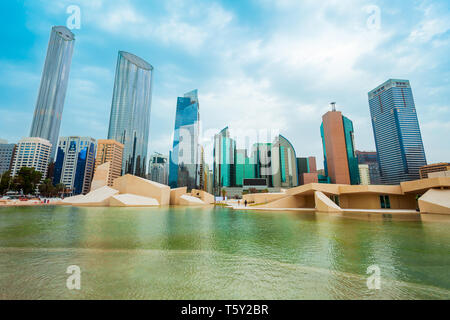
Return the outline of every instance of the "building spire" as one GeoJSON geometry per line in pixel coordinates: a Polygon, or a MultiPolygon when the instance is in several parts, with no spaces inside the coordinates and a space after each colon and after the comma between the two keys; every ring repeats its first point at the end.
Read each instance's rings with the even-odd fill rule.
{"type": "Polygon", "coordinates": [[[333,112],[337,111],[336,110],[336,102],[331,102],[330,104],[333,112]]]}

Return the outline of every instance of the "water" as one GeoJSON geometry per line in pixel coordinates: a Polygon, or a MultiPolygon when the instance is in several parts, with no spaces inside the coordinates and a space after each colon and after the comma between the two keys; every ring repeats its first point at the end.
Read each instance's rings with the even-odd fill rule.
{"type": "Polygon", "coordinates": [[[0,299],[450,299],[450,223],[392,222],[373,222],[302,213],[232,211],[225,208],[144,208],[106,208],[34,207],[28,208],[0,208],[0,299]],[[81,290],[67,290],[66,285],[66,268],[71,265],[77,265],[82,269],[81,290]],[[376,264],[381,269],[381,290],[368,290],[366,267],[376,264]]]}

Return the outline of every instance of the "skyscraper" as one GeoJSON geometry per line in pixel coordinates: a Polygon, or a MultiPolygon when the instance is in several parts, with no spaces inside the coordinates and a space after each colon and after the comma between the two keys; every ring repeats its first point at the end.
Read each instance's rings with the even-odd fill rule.
{"type": "Polygon", "coordinates": [[[56,184],[61,183],[65,185],[66,189],[71,190],[71,195],[87,194],[90,190],[94,171],[96,148],[96,143],[95,139],[88,137],[80,137],[73,136],[69,137],[62,137],[59,139],[58,148],[54,171],[53,183],[56,184]]]}
{"type": "Polygon", "coordinates": [[[169,164],[168,157],[163,155],[159,153],[154,153],[151,157],[149,165],[149,179],[155,182],[156,182],[167,185],[168,183],[169,164]]]}
{"type": "Polygon", "coordinates": [[[8,144],[7,141],[1,140],[0,141],[0,176],[4,173],[10,170],[13,163],[13,160],[16,148],[16,144],[8,144]]]}
{"type": "Polygon", "coordinates": [[[121,176],[122,167],[123,159],[123,155],[124,145],[114,140],[102,140],[97,141],[97,152],[95,162],[95,167],[94,174],[97,169],[101,165],[106,163],[110,163],[108,173],[108,186],[112,187],[115,179],[121,176]]]}
{"type": "Polygon", "coordinates": [[[200,182],[200,175],[199,171],[200,163],[199,132],[199,123],[200,119],[199,112],[199,103],[197,89],[185,94],[184,97],[178,97],[175,122],[173,148],[170,154],[169,185],[173,188],[186,186],[189,189],[198,189],[200,182]]]}
{"type": "Polygon", "coordinates": [[[74,34],[67,28],[63,26],[57,26],[52,28],[44,67],[38,96],[35,109],[34,116],[30,133],[30,137],[39,137],[50,141],[52,145],[51,160],[53,160],[55,155],[66,93],[75,39],[74,34]]]}
{"type": "Polygon", "coordinates": [[[252,157],[254,161],[255,165],[255,178],[262,179],[266,179],[268,187],[273,187],[273,179],[272,156],[272,143],[262,143],[258,142],[253,145],[252,150],[252,157]]]}
{"type": "Polygon", "coordinates": [[[381,180],[379,167],[378,158],[377,152],[371,151],[372,152],[360,151],[356,151],[357,158],[358,160],[358,164],[364,164],[368,165],[369,169],[370,180],[370,184],[377,185],[381,184],[381,180]]]}
{"type": "Polygon", "coordinates": [[[139,176],[144,177],[146,173],[147,154],[152,94],[152,81],[153,67],[148,63],[142,59],[130,53],[119,51],[118,56],[109,127],[108,139],[113,139],[123,144],[124,146],[122,170],[124,175],[128,173],[139,176]]]}
{"type": "Polygon", "coordinates": [[[354,133],[352,121],[342,115],[341,111],[336,111],[334,102],[332,105],[332,110],[323,115],[323,121],[321,127],[321,132],[324,154],[324,163],[325,173],[330,179],[332,184],[350,184],[354,185],[359,184],[359,170],[354,145],[354,133]]]}
{"type": "Polygon", "coordinates": [[[368,96],[375,142],[378,155],[381,179],[383,184],[397,184],[403,181],[419,179],[419,168],[427,164],[421,134],[410,83],[408,80],[402,80],[390,79],[373,90],[368,93],[368,96]]]}
{"type": "Polygon", "coordinates": [[[223,187],[234,187],[236,180],[236,168],[235,164],[236,150],[236,141],[230,137],[229,127],[226,127],[214,136],[214,149],[213,153],[214,163],[213,167],[214,185],[214,193],[219,196],[223,187]]]}
{"type": "Polygon", "coordinates": [[[294,148],[290,142],[284,136],[280,135],[275,138],[275,140],[272,145],[272,178],[274,187],[289,188],[298,186],[298,181],[297,164],[296,153],[294,148]]]}

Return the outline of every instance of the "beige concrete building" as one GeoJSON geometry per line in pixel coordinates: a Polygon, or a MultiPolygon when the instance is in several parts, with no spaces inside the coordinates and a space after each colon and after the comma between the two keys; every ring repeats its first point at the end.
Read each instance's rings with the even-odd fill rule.
{"type": "Polygon", "coordinates": [[[115,179],[121,176],[122,170],[122,166],[124,145],[114,140],[97,140],[97,152],[95,164],[95,169],[94,174],[98,167],[106,162],[110,163],[108,174],[108,186],[112,187],[115,179]]]}
{"type": "Polygon", "coordinates": [[[314,212],[337,212],[347,216],[380,218],[396,216],[406,219],[420,219],[421,215],[427,214],[450,215],[450,177],[440,177],[404,182],[399,185],[390,186],[386,185],[354,185],[332,184],[309,184],[289,189],[284,192],[275,194],[254,194],[244,195],[244,199],[251,205],[247,209],[275,210],[308,210],[314,212]]]}

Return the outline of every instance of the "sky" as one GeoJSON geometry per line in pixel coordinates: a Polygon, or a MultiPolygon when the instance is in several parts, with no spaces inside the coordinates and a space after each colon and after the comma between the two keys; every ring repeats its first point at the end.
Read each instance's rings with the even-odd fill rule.
{"type": "Polygon", "coordinates": [[[29,134],[51,29],[55,25],[65,25],[70,15],[66,10],[71,4],[80,7],[80,29],[73,29],[76,39],[61,127],[60,136],[77,135],[101,139],[107,136],[118,50],[130,51],[154,66],[149,153],[156,151],[167,154],[171,148],[177,97],[198,88],[203,137],[206,150],[211,144],[210,136],[228,125],[240,148],[249,142],[242,138],[258,132],[265,137],[265,130],[271,133],[270,141],[278,131],[293,144],[298,157],[316,156],[320,167],[323,157],[320,129],[322,115],[330,109],[329,103],[335,101],[339,110],[354,122],[356,150],[375,150],[367,93],[388,79],[408,79],[411,83],[428,163],[450,161],[450,1],[302,0],[256,0],[238,1],[166,0],[162,1],[136,0],[92,0],[26,1],[9,0],[1,2],[0,16],[2,22],[0,60],[0,138],[15,142],[29,134]]]}

